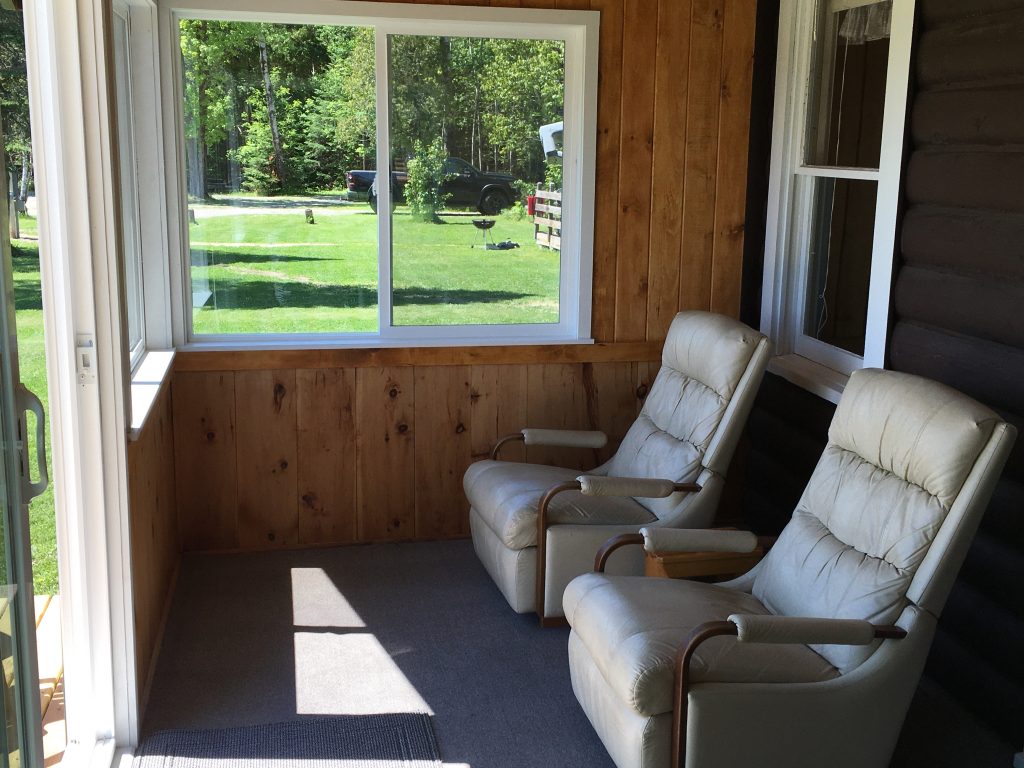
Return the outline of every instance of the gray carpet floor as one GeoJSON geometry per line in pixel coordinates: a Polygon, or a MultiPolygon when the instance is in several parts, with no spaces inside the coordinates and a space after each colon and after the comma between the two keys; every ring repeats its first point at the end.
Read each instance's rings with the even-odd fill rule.
{"type": "Polygon", "coordinates": [[[185,555],[145,715],[144,732],[173,728],[216,728],[284,721],[310,715],[365,714],[366,710],[431,711],[444,765],[466,764],[476,768],[612,768],[612,763],[572,694],[567,665],[567,629],[539,629],[535,616],[513,614],[477,560],[468,541],[363,546],[243,555],[185,555]]]}
{"type": "MultiPolygon", "coordinates": [[[[317,715],[362,715],[382,711],[431,713],[444,765],[478,768],[612,768],[612,763],[575,700],[569,681],[566,648],[568,629],[539,629],[535,617],[513,614],[477,560],[468,541],[358,546],[330,549],[235,555],[185,555],[145,715],[144,734],[171,728],[220,728],[287,721],[317,715]]],[[[951,768],[965,766],[1008,768],[1014,751],[963,712],[954,701],[924,684],[915,699],[893,762],[894,768],[951,768]]]]}

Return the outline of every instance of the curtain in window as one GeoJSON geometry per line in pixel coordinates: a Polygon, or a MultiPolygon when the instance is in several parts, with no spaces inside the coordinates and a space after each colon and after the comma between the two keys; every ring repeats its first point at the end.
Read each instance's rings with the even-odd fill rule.
{"type": "Polygon", "coordinates": [[[839,34],[847,44],[858,45],[889,38],[890,34],[892,6],[891,2],[883,2],[854,8],[847,11],[843,20],[839,34]]]}

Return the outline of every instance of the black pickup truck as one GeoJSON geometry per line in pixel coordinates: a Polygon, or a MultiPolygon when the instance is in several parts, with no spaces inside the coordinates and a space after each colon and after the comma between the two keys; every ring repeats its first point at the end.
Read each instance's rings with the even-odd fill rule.
{"type": "MultiPolygon", "coordinates": [[[[508,174],[484,172],[480,171],[465,161],[457,158],[449,158],[446,162],[446,171],[449,177],[441,189],[448,194],[448,205],[455,207],[467,207],[474,208],[484,215],[495,215],[518,199],[518,195],[512,184],[514,178],[508,174]]],[[[376,212],[376,170],[354,170],[346,173],[346,182],[349,199],[368,201],[372,209],[376,212]]],[[[407,181],[407,173],[394,171],[392,175],[392,198],[397,203],[404,203],[404,188],[407,181]]]]}

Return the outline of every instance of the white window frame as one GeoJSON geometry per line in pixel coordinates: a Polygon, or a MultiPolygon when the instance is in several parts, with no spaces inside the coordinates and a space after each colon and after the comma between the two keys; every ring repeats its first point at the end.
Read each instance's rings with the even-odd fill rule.
{"type": "MultiPolygon", "coordinates": [[[[168,177],[167,199],[179,202],[171,212],[171,252],[178,268],[172,270],[172,309],[175,345],[195,349],[280,348],[395,346],[488,345],[552,343],[591,343],[591,325],[599,12],[506,8],[430,6],[325,0],[295,0],[286,11],[270,0],[179,0],[160,7],[163,54],[165,132],[171,139],[165,146],[164,166],[178,170],[168,177]],[[378,333],[319,334],[230,334],[197,336],[193,334],[184,157],[183,101],[178,20],[190,18],[298,24],[320,24],[374,27],[377,63],[377,169],[390,174],[386,39],[388,35],[437,35],[565,40],[565,104],[566,142],[563,161],[564,217],[560,271],[558,323],[498,325],[393,326],[391,322],[391,232],[389,215],[378,216],[378,333]]],[[[388,184],[378,189],[378,205],[382,215],[390,206],[388,184]]]]}
{"type": "Polygon", "coordinates": [[[138,735],[138,683],[135,668],[126,463],[127,418],[117,244],[116,195],[111,139],[115,132],[110,107],[115,97],[108,77],[106,36],[109,6],[101,0],[79,0],[72,9],[48,1],[25,5],[26,53],[39,210],[40,252],[50,414],[53,436],[53,476],[57,526],[68,740],[63,765],[103,767],[112,763],[117,748],[134,744],[138,735]]]}
{"type": "Polygon", "coordinates": [[[115,28],[123,24],[124,50],[120,48],[112,28],[112,41],[118,120],[118,151],[122,225],[122,272],[126,317],[126,338],[130,368],[135,370],[146,350],[145,301],[140,198],[138,189],[139,169],[136,157],[135,119],[131,43],[132,24],[130,7],[122,0],[112,2],[112,21],[115,28]],[[138,329],[138,338],[133,340],[133,327],[138,329]]]}
{"type": "MultiPolygon", "coordinates": [[[[775,342],[776,356],[769,369],[836,403],[851,372],[864,367],[884,367],[901,179],[915,0],[893,0],[892,20],[879,169],[823,167],[805,163],[806,114],[813,92],[812,74],[816,3],[805,0],[781,0],[773,134],[762,299],[761,330],[775,342]],[[802,328],[806,301],[807,258],[811,207],[811,179],[816,177],[877,181],[877,192],[864,355],[860,356],[804,335],[802,328]]],[[[869,0],[830,0],[836,11],[868,4],[869,0]]]]}

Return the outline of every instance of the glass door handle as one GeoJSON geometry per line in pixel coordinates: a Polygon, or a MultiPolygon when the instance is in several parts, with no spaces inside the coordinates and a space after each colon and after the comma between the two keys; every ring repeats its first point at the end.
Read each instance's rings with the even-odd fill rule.
{"type": "Polygon", "coordinates": [[[21,467],[22,502],[26,503],[32,499],[43,494],[48,486],[49,482],[47,467],[45,436],[45,412],[41,402],[37,396],[22,384],[18,384],[16,391],[16,399],[19,416],[22,448],[20,461],[21,467]],[[36,416],[36,456],[38,464],[39,482],[32,482],[28,456],[26,452],[27,444],[27,420],[23,418],[26,411],[31,411],[36,416]]]}

